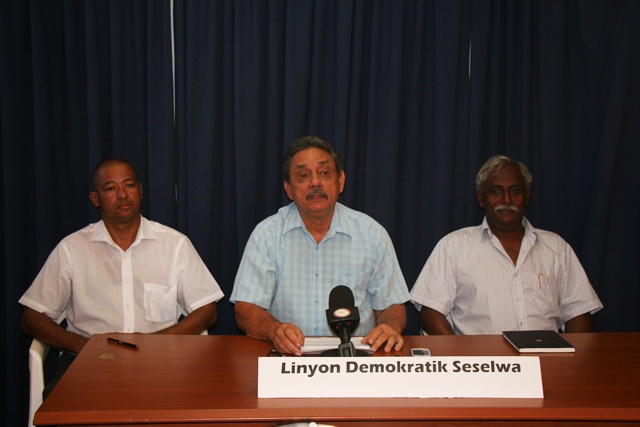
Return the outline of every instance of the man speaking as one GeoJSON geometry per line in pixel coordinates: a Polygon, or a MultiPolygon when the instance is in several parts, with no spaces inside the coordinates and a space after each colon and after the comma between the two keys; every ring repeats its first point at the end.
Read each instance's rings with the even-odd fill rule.
{"type": "Polygon", "coordinates": [[[234,303],[237,324],[248,336],[272,342],[276,350],[284,354],[301,355],[305,336],[331,336],[332,332],[327,323],[325,312],[330,291],[338,285],[346,285],[353,291],[355,303],[360,312],[360,322],[355,334],[364,336],[363,343],[369,344],[374,351],[383,346],[385,351],[400,350],[403,344],[402,333],[406,325],[406,313],[404,303],[409,300],[408,289],[399,266],[392,242],[383,227],[369,216],[351,209],[337,202],[345,183],[345,174],[342,169],[340,155],[329,143],[318,137],[306,136],[295,141],[288,149],[283,161],[284,188],[287,195],[293,202],[258,224],[248,242],[238,271],[230,300],[234,303]]]}

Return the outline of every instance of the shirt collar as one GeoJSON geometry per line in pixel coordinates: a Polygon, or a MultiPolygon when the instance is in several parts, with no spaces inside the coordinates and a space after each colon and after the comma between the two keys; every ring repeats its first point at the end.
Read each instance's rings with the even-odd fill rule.
{"type": "MultiPolygon", "coordinates": [[[[146,239],[149,240],[158,239],[147,218],[141,217],[140,225],[134,242],[131,247],[137,246],[141,241],[146,239]]],[[[115,247],[119,248],[114,242],[105,225],[103,220],[100,220],[96,225],[95,229],[92,236],[91,241],[106,242],[115,247]]]]}
{"type": "MultiPolygon", "coordinates": [[[[338,233],[349,235],[351,235],[349,224],[344,214],[345,207],[339,203],[336,203],[330,227],[323,240],[333,237],[338,233]]],[[[296,228],[300,228],[308,232],[300,215],[295,203],[291,202],[289,206],[286,207],[287,211],[286,219],[285,220],[282,231],[283,235],[296,228]]]]}
{"type": "MultiPolygon", "coordinates": [[[[535,229],[525,216],[522,219],[522,224],[524,228],[524,235],[523,239],[530,239],[535,241],[537,237],[537,233],[536,233],[535,229]]],[[[482,235],[490,238],[493,234],[488,224],[487,220],[485,215],[481,227],[482,235]]]]}

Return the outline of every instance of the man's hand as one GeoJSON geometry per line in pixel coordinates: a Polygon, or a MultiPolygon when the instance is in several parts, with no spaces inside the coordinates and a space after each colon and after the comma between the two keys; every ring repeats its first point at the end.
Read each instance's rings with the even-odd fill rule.
{"type": "Polygon", "coordinates": [[[447,320],[445,315],[429,307],[423,306],[420,313],[420,325],[423,331],[424,331],[429,335],[453,335],[454,333],[452,326],[447,320]]]}
{"type": "Polygon", "coordinates": [[[386,343],[384,347],[384,351],[387,352],[394,350],[398,351],[402,349],[404,342],[402,335],[392,327],[386,324],[380,324],[374,328],[363,338],[362,343],[370,345],[372,350],[376,351],[386,343]]]}
{"type": "Polygon", "coordinates": [[[274,346],[275,350],[282,354],[292,354],[298,356],[302,355],[301,347],[304,345],[305,337],[302,331],[298,327],[291,323],[278,323],[276,326],[271,340],[274,346]]]}
{"type": "Polygon", "coordinates": [[[279,321],[264,309],[254,304],[242,301],[238,301],[235,306],[236,322],[239,328],[245,332],[247,336],[266,341],[272,342],[275,350],[282,354],[302,355],[301,347],[304,345],[304,334],[297,326],[291,323],[283,323],[279,321]]]}
{"type": "Polygon", "coordinates": [[[398,351],[402,349],[404,342],[402,334],[406,325],[406,309],[404,304],[395,304],[382,311],[374,311],[376,319],[376,326],[363,338],[362,343],[370,345],[373,351],[377,351],[385,342],[384,351],[387,352],[394,350],[398,351]]]}
{"type": "Polygon", "coordinates": [[[591,314],[588,312],[581,315],[579,315],[569,320],[565,324],[565,333],[588,332],[593,332],[594,330],[593,320],[591,314]]]}
{"type": "Polygon", "coordinates": [[[163,330],[155,332],[158,334],[181,334],[185,335],[194,334],[199,334],[217,324],[217,306],[215,302],[212,302],[201,307],[188,314],[186,317],[179,322],[163,330]]]}
{"type": "Polygon", "coordinates": [[[37,339],[43,343],[55,349],[78,354],[87,342],[89,338],[83,336],[66,330],[46,315],[36,311],[28,307],[24,307],[21,322],[21,328],[24,333],[29,336],[37,339]]]}

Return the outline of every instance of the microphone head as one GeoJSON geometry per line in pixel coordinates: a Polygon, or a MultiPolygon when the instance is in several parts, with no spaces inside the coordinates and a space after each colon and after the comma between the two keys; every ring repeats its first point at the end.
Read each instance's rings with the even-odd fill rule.
{"type": "Polygon", "coordinates": [[[340,285],[333,288],[330,293],[329,300],[329,308],[351,307],[355,306],[353,293],[350,288],[344,285],[340,285]]]}
{"type": "Polygon", "coordinates": [[[360,319],[358,308],[355,306],[353,293],[348,286],[340,285],[333,288],[330,293],[329,302],[329,307],[326,311],[327,322],[330,328],[345,342],[349,340],[351,335],[355,330],[359,323],[360,319]]]}

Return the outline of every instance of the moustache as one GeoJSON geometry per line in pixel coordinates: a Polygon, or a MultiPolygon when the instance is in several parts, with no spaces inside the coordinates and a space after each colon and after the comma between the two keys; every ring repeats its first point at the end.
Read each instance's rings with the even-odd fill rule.
{"type": "Polygon", "coordinates": [[[519,210],[514,206],[512,205],[498,205],[500,206],[496,206],[494,209],[495,212],[498,212],[506,210],[516,212],[519,210]]]}
{"type": "Polygon", "coordinates": [[[307,200],[312,197],[317,196],[324,197],[322,198],[328,199],[328,196],[326,192],[325,192],[321,189],[313,189],[307,193],[305,197],[307,200]]]}

